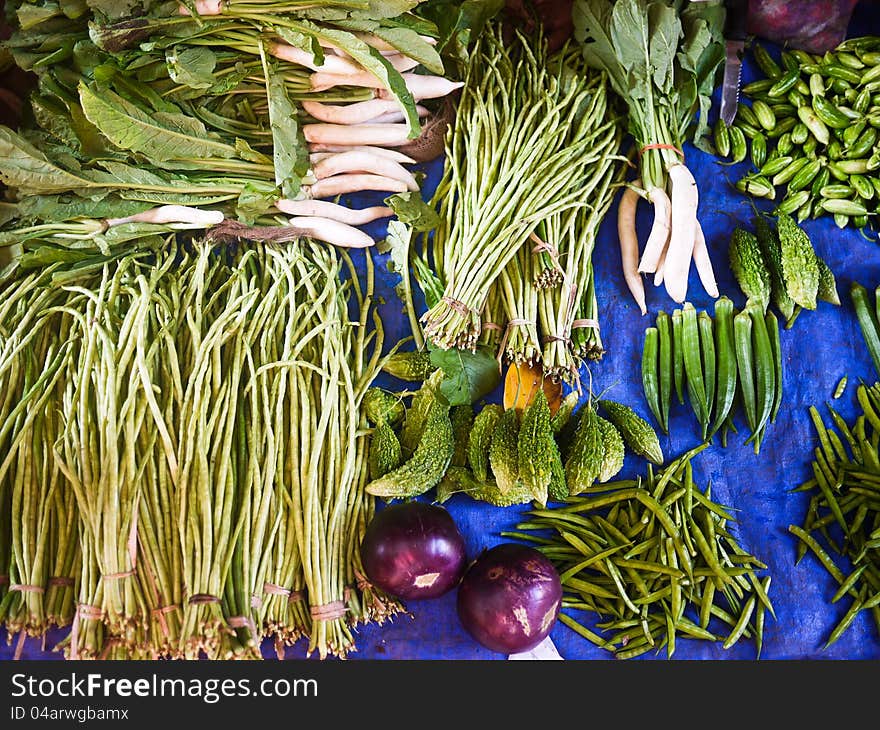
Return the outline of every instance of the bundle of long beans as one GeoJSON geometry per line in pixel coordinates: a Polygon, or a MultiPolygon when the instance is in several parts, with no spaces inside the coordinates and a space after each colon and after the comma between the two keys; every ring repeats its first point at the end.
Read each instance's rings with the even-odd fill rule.
{"type": "Polygon", "coordinates": [[[623,161],[617,154],[624,133],[608,104],[605,75],[586,69],[578,55],[564,49],[549,55],[544,41],[517,35],[506,43],[498,26],[482,36],[474,50],[454,125],[446,139],[447,168],[433,199],[441,222],[424,242],[422,258],[430,261],[445,287],[442,298],[423,316],[424,334],[440,348],[473,348],[478,342],[495,341],[495,335],[483,333],[484,322],[502,326],[499,354],[513,361],[537,361],[547,354],[546,373],[561,377],[576,378],[578,358],[601,356],[601,339],[576,330],[598,328],[595,296],[592,290],[590,259],[599,223],[610,205],[623,161]],[[501,310],[506,321],[494,321],[501,310]]]}
{"type": "Polygon", "coordinates": [[[381,365],[382,327],[373,307],[373,274],[369,257],[363,286],[350,259],[309,241],[231,252],[211,241],[173,244],[148,262],[135,253],[73,275],[56,264],[40,274],[23,274],[15,264],[1,283],[0,376],[4,384],[0,438],[6,448],[0,467],[4,568],[9,570],[0,616],[11,634],[38,636],[52,625],[73,625],[60,647],[71,658],[136,658],[163,657],[258,658],[261,639],[272,636],[280,649],[307,635],[310,653],[344,655],[355,648],[351,627],[359,622],[384,620],[401,607],[366,582],[357,551],[374,506],[365,491],[367,425],[360,417],[360,400],[381,365]]]}

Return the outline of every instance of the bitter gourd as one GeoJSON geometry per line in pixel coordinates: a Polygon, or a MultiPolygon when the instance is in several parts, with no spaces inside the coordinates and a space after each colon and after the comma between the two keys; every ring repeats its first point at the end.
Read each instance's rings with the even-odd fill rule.
{"type": "Polygon", "coordinates": [[[422,436],[414,453],[401,466],[376,480],[371,481],[365,488],[368,493],[378,497],[393,498],[413,497],[422,494],[438,484],[448,469],[454,450],[454,440],[453,429],[449,414],[449,407],[437,399],[432,405],[427,415],[422,436]]]}
{"type": "Polygon", "coordinates": [[[368,459],[370,479],[375,480],[387,474],[400,466],[402,459],[401,447],[398,439],[393,429],[386,421],[382,420],[377,423],[371,436],[368,459]]]}
{"type": "Polygon", "coordinates": [[[839,306],[841,302],[838,294],[835,275],[827,264],[823,259],[817,257],[817,263],[819,267],[819,281],[817,295],[817,299],[839,306]]]}
{"type": "Polygon", "coordinates": [[[770,273],[771,285],[771,294],[773,302],[784,318],[788,320],[793,316],[795,309],[795,303],[788,294],[783,274],[781,245],[777,234],[769,222],[762,216],[756,216],[753,220],[757,238],[770,273]]]}
{"type": "Polygon", "coordinates": [[[471,404],[454,406],[451,410],[450,416],[453,428],[454,440],[454,450],[451,465],[454,466],[463,467],[467,465],[467,449],[469,440],[469,436],[475,419],[473,409],[471,404]]]}
{"type": "Polygon", "coordinates": [[[598,476],[598,481],[603,483],[608,481],[620,472],[623,467],[625,455],[625,443],[620,433],[611,422],[597,415],[597,421],[602,438],[604,449],[603,458],[598,476]]]}
{"type": "Polygon", "coordinates": [[[504,507],[529,503],[532,499],[531,493],[520,481],[511,489],[503,492],[494,481],[480,481],[467,469],[452,467],[447,472],[437,489],[439,502],[446,501],[453,493],[465,493],[475,500],[483,501],[495,506],[504,507]]]}
{"type": "Polygon", "coordinates": [[[410,382],[421,382],[425,380],[437,369],[431,362],[429,352],[423,351],[413,351],[411,352],[398,352],[388,357],[382,367],[382,371],[399,379],[410,382]]]}
{"type": "Polygon", "coordinates": [[[443,376],[442,371],[438,371],[426,380],[412,398],[410,406],[406,411],[406,415],[400,435],[400,440],[404,456],[409,457],[415,450],[422,436],[428,414],[434,404],[438,401],[439,389],[443,376]]]}
{"type": "Polygon", "coordinates": [[[386,422],[389,426],[394,426],[403,420],[406,410],[401,398],[389,392],[377,387],[371,387],[365,392],[362,403],[363,411],[370,423],[377,424],[382,421],[386,422]]]}
{"type": "Polygon", "coordinates": [[[664,458],[657,434],[648,422],[639,416],[629,407],[623,404],[608,400],[600,400],[599,405],[604,411],[613,425],[617,428],[624,440],[626,445],[635,453],[644,457],[655,464],[659,465],[663,463],[664,458]]]}
{"type": "Polygon", "coordinates": [[[549,406],[543,390],[539,390],[524,411],[518,437],[518,471],[520,480],[538,502],[545,504],[547,499],[549,486],[552,476],[553,453],[550,447],[553,442],[553,436],[549,406]]]}
{"type": "Polygon", "coordinates": [[[815,310],[820,276],[819,267],[814,249],[806,232],[800,228],[792,217],[781,213],[778,217],[778,229],[781,252],[783,275],[787,292],[793,301],[804,309],[815,310]]]}
{"type": "Polygon", "coordinates": [[[487,481],[489,471],[489,450],[494,430],[503,413],[503,409],[498,404],[491,404],[484,407],[482,411],[476,416],[469,435],[467,451],[467,461],[476,479],[481,482],[487,481]]]}
{"type": "Polygon", "coordinates": [[[741,228],[736,228],[731,237],[729,248],[729,260],[731,269],[743,293],[751,300],[760,303],[764,312],[768,308],[771,296],[771,282],[769,270],[765,262],[757,237],[749,231],[741,228]]]}
{"type": "Polygon", "coordinates": [[[505,411],[499,420],[493,432],[489,452],[489,461],[492,473],[500,490],[505,493],[509,493],[516,489],[519,482],[518,466],[519,467],[517,446],[519,429],[519,417],[516,409],[510,409],[505,411]]]}
{"type": "Polygon", "coordinates": [[[581,493],[590,488],[598,477],[604,456],[604,445],[601,432],[597,422],[597,415],[592,404],[588,402],[583,408],[578,425],[569,449],[569,453],[564,466],[569,496],[573,496],[581,493]]]}

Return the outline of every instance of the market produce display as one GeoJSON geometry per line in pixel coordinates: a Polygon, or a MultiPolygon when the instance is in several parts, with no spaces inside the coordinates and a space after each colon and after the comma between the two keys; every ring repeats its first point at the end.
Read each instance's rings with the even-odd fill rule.
{"type": "Polygon", "coordinates": [[[829,51],[748,42],[744,70],[745,98],[731,127],[713,122],[724,53],[724,2],[574,0],[544,27],[538,19],[550,4],[424,0],[333,0],[326,2],[45,3],[14,0],[0,66],[19,64],[34,84],[0,134],[0,581],[0,656],[84,659],[434,658],[504,658],[554,642],[565,658],[876,658],[880,625],[877,542],[880,334],[874,216],[874,67],[880,44],[869,27],[829,51]],[[665,289],[674,307],[646,295],[646,276],[665,289]],[[829,426],[813,404],[827,398],[829,426]]]}

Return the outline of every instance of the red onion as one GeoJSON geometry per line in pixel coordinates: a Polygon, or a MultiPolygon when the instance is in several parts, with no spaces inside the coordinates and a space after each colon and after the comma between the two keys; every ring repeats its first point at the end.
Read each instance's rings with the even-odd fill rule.
{"type": "Polygon", "coordinates": [[[439,506],[415,501],[392,505],[378,512],[368,526],[361,547],[361,557],[366,574],[372,583],[389,594],[404,599],[422,599],[438,597],[449,591],[458,584],[466,566],[465,543],[456,525],[446,509],[439,506]]]}
{"type": "Polygon", "coordinates": [[[562,589],[558,574],[551,562],[537,550],[517,543],[505,543],[486,551],[469,567],[460,584],[457,599],[458,614],[463,627],[481,644],[494,651],[509,654],[527,651],[538,645],[549,633],[557,619],[562,600],[562,589]]]}

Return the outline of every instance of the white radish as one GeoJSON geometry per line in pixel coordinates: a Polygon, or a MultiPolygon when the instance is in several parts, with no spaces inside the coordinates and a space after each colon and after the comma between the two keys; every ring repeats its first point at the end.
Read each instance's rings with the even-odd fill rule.
{"type": "Polygon", "coordinates": [[[688,274],[695,244],[698,200],[698,188],[693,176],[684,164],[676,163],[668,169],[671,193],[671,225],[670,240],[663,273],[665,287],[671,298],[678,303],[683,303],[687,296],[688,274]]]}
{"type": "Polygon", "coordinates": [[[310,162],[313,164],[318,162],[330,155],[343,152],[358,151],[364,151],[404,164],[416,164],[416,160],[396,150],[372,146],[355,146],[315,144],[309,146],[312,151],[310,155],[310,162]]]}
{"type": "MultiPolygon", "coordinates": [[[[312,74],[310,78],[311,89],[316,92],[323,91],[339,86],[353,86],[377,89],[377,98],[392,99],[393,95],[381,85],[380,80],[374,75],[365,71],[360,73],[345,75],[320,72],[312,74]]],[[[426,99],[443,97],[462,87],[464,82],[453,82],[443,77],[409,73],[400,74],[415,101],[426,99]]]]}
{"type": "MultiPolygon", "coordinates": [[[[380,52],[384,55],[389,54],[398,53],[398,50],[382,39],[372,34],[363,32],[355,33],[358,38],[380,52]]],[[[425,42],[431,45],[437,45],[437,39],[420,34],[420,38],[425,42]]]]}
{"type": "Polygon", "coordinates": [[[306,67],[314,71],[345,75],[346,74],[357,74],[363,71],[361,67],[352,61],[333,55],[325,55],[323,64],[317,64],[313,54],[300,48],[284,43],[272,43],[269,47],[270,54],[277,58],[306,67]]]}
{"type": "Polygon", "coordinates": [[[220,224],[224,219],[223,211],[207,210],[179,205],[164,205],[129,216],[120,218],[108,218],[105,222],[109,228],[127,223],[176,224],[197,227],[207,227],[220,224]]]}
{"type": "Polygon", "coordinates": [[[310,186],[304,186],[304,190],[310,198],[326,198],[365,191],[379,191],[397,193],[407,192],[410,188],[407,184],[399,180],[382,176],[370,174],[343,174],[320,180],[310,186]]]}
{"type": "Polygon", "coordinates": [[[664,247],[658,263],[654,278],[654,285],[658,287],[663,283],[664,277],[664,268],[669,245],[667,240],[667,243],[664,247]]]}
{"type": "Polygon", "coordinates": [[[369,121],[390,112],[399,112],[401,108],[399,102],[392,100],[375,99],[366,101],[353,103],[345,105],[334,105],[311,101],[301,101],[302,106],[309,115],[320,122],[351,125],[369,121]]]}
{"type": "Polygon", "coordinates": [[[654,207],[654,218],[652,228],[647,241],[637,270],[642,273],[652,273],[656,271],[662,253],[666,246],[670,236],[671,226],[671,203],[663,188],[653,187],[646,192],[646,198],[654,207]]]}
{"type": "MultiPolygon", "coordinates": [[[[618,234],[624,278],[628,287],[640,310],[642,315],[647,314],[644,285],[643,281],[638,271],[638,241],[635,222],[636,209],[639,198],[638,192],[631,187],[626,187],[623,192],[618,207],[618,234]]],[[[637,181],[636,185],[642,184],[637,181]]]]}
{"type": "Polygon", "coordinates": [[[326,218],[313,216],[302,216],[289,219],[290,224],[304,235],[341,247],[350,248],[365,248],[375,245],[375,241],[367,234],[354,227],[344,223],[326,218]]]}
{"type": "MultiPolygon", "coordinates": [[[[200,16],[216,16],[222,14],[222,8],[224,0],[196,0],[195,5],[195,9],[200,16]]],[[[178,9],[180,15],[187,16],[191,15],[190,10],[182,4],[178,9]]]]}
{"type": "Polygon", "coordinates": [[[698,220],[696,227],[696,233],[693,254],[693,258],[702,284],[706,292],[713,298],[719,298],[719,292],[716,281],[703,230],[698,220]]]}
{"type": "Polygon", "coordinates": [[[370,173],[398,180],[406,184],[409,190],[418,191],[419,187],[413,175],[399,163],[367,152],[359,151],[353,151],[336,154],[317,163],[313,169],[315,177],[320,180],[344,173],[356,172],[361,173],[370,173]]]}
{"type": "Polygon", "coordinates": [[[386,56],[384,57],[391,65],[394,69],[401,73],[413,70],[419,65],[419,62],[409,57],[399,53],[386,56]]]}
{"type": "MultiPolygon", "coordinates": [[[[395,111],[386,113],[378,117],[371,119],[363,123],[372,124],[389,124],[405,122],[406,116],[402,111],[395,111]]],[[[430,111],[426,108],[420,105],[416,105],[416,111],[420,119],[423,119],[430,115],[430,111]]]]}
{"type": "MultiPolygon", "coordinates": [[[[444,77],[420,74],[404,73],[402,77],[415,101],[444,97],[464,86],[464,82],[453,82],[444,77]]],[[[390,95],[389,91],[382,89],[378,92],[380,98],[385,98],[390,95]]]]}
{"type": "Polygon", "coordinates": [[[279,211],[292,216],[321,217],[354,226],[363,225],[379,219],[393,216],[393,210],[386,206],[376,206],[360,209],[352,209],[329,201],[313,200],[297,200],[279,199],[275,205],[279,211]]]}
{"type": "Polygon", "coordinates": [[[320,123],[303,125],[303,132],[308,142],[338,145],[401,146],[410,141],[408,135],[408,127],[404,124],[382,124],[342,125],[320,123]]]}

